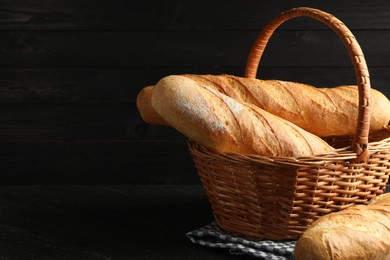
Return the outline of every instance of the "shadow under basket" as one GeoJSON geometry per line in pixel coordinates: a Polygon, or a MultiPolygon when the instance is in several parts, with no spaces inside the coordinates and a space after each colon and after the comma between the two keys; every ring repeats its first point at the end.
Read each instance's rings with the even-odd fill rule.
{"type": "Polygon", "coordinates": [[[311,223],[323,215],[342,210],[356,204],[366,204],[372,199],[385,191],[390,172],[390,127],[374,133],[369,133],[371,109],[370,92],[370,80],[364,56],[355,38],[345,25],[332,15],[316,9],[301,7],[292,9],[279,15],[268,24],[256,40],[248,59],[245,77],[255,78],[259,62],[266,45],[274,30],[285,21],[291,18],[302,16],[313,18],[327,25],[337,33],[347,48],[355,70],[359,94],[357,125],[355,136],[343,136],[323,138],[337,150],[333,152],[315,156],[295,158],[291,157],[271,157],[218,152],[207,148],[191,140],[188,141],[189,149],[211,206],[216,223],[226,232],[255,240],[283,240],[298,239],[311,223]],[[359,147],[370,154],[368,158],[361,159],[356,147],[359,147]]]}

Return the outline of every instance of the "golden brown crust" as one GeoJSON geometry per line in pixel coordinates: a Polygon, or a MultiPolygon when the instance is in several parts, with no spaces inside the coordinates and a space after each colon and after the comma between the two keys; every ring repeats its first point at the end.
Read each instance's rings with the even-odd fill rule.
{"type": "MultiPolygon", "coordinates": [[[[300,83],[274,80],[264,80],[244,78],[225,74],[221,75],[207,75],[183,74],[183,76],[191,79],[201,86],[207,86],[220,92],[236,100],[250,103],[289,121],[314,134],[321,137],[349,135],[354,135],[356,130],[358,111],[358,91],[356,86],[341,86],[333,88],[316,88],[310,85],[300,83]]],[[[379,90],[371,89],[372,107],[370,130],[372,132],[383,129],[390,122],[390,101],[379,90]]],[[[152,114],[154,112],[145,112],[144,114],[152,114]]],[[[144,102],[150,105],[150,100],[144,102]]]]}
{"type": "MultiPolygon", "coordinates": [[[[230,88],[229,97],[234,95],[237,100],[248,101],[253,104],[260,107],[269,112],[285,119],[314,134],[322,137],[346,135],[354,135],[356,130],[358,111],[358,91],[356,86],[340,86],[332,88],[319,88],[306,84],[277,80],[268,80],[250,79],[229,75],[223,75],[215,76],[209,75],[210,81],[220,78],[230,79],[230,81],[226,81],[230,88]]],[[[371,89],[372,107],[370,130],[374,132],[381,129],[389,123],[390,119],[390,101],[379,90],[371,89]]]]}
{"type": "Polygon", "coordinates": [[[296,260],[305,260],[314,259],[318,260],[333,259],[341,259],[352,260],[359,259],[363,260],[368,259],[389,259],[390,255],[390,194],[384,194],[375,199],[368,205],[353,206],[337,213],[333,213],[323,216],[314,222],[303,234],[297,242],[294,253],[296,260]]]}
{"type": "Polygon", "coordinates": [[[332,149],[326,142],[291,123],[248,103],[238,101],[208,86],[202,85],[188,77],[180,76],[169,76],[160,80],[155,87],[152,96],[152,107],[170,124],[180,132],[189,138],[198,142],[203,145],[217,150],[221,152],[235,152],[247,154],[255,154],[267,156],[308,156],[332,151],[332,149]]]}
{"type": "Polygon", "coordinates": [[[152,124],[165,126],[169,126],[169,125],[155,110],[151,105],[151,99],[153,88],[155,86],[147,86],[142,89],[138,94],[136,100],[136,105],[140,114],[142,119],[146,122],[152,124]]]}

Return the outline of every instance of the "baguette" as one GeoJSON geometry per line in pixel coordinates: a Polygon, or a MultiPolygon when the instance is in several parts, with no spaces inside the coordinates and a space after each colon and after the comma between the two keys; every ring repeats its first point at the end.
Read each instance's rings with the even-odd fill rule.
{"type": "Polygon", "coordinates": [[[240,102],[210,87],[200,85],[195,81],[188,77],[172,75],[161,79],[154,88],[152,95],[152,106],[170,125],[189,138],[205,146],[221,152],[229,152],[247,154],[255,154],[265,156],[308,156],[328,152],[334,150],[325,141],[291,123],[246,102],[240,102]]]}
{"type": "Polygon", "coordinates": [[[141,89],[141,91],[137,94],[136,104],[141,117],[145,122],[152,124],[164,126],[169,126],[169,125],[154,109],[151,104],[151,100],[152,96],[153,86],[148,86],[141,89]]]}
{"type": "Polygon", "coordinates": [[[313,223],[303,234],[297,241],[294,252],[296,260],[329,260],[333,259],[353,260],[384,259],[390,259],[390,194],[386,193],[377,197],[368,205],[357,205],[335,213],[331,213],[320,218],[313,223]]]}
{"type": "MultiPolygon", "coordinates": [[[[207,86],[220,92],[236,100],[251,103],[273,114],[283,118],[316,135],[321,137],[351,135],[355,135],[358,113],[358,91],[356,86],[340,86],[332,88],[316,88],[310,85],[293,82],[274,80],[269,80],[249,79],[225,74],[216,76],[210,75],[183,74],[181,76],[189,78],[195,81],[198,85],[207,86]]],[[[390,102],[388,98],[377,90],[371,89],[372,108],[370,128],[371,132],[382,130],[387,126],[390,120],[390,102]]],[[[157,111],[150,110],[144,112],[144,120],[153,124],[167,125],[167,122],[157,121],[153,120],[157,111]]],[[[145,100],[145,107],[151,107],[150,100],[145,100]]]]}

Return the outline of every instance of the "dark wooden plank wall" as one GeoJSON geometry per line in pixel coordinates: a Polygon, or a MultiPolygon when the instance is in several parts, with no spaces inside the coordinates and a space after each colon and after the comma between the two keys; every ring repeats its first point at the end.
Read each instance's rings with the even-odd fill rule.
{"type": "MultiPolygon", "coordinates": [[[[36,184],[49,183],[70,184],[93,183],[150,184],[197,184],[199,181],[187,150],[185,138],[172,129],[149,125],[142,121],[135,106],[135,99],[139,90],[148,84],[154,84],[163,76],[183,73],[243,75],[247,55],[254,40],[265,24],[279,13],[293,7],[306,6],[318,8],[331,13],[340,19],[353,31],[365,53],[372,79],[372,85],[390,97],[390,48],[390,2],[385,0],[373,1],[350,0],[340,1],[260,1],[146,0],[142,1],[122,0],[103,1],[99,0],[51,0],[41,1],[19,0],[1,0],[0,7],[0,178],[2,183],[36,184]]],[[[271,40],[261,64],[258,77],[267,79],[274,78],[304,82],[323,87],[355,83],[354,72],[344,46],[332,31],[320,23],[301,17],[282,25],[271,40]]]]}

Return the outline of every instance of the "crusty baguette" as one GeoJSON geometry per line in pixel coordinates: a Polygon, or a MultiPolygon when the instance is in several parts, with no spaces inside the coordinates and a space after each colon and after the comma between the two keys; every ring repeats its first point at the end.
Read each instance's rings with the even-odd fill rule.
{"type": "Polygon", "coordinates": [[[203,86],[188,77],[171,75],[163,78],[155,85],[152,95],[152,106],[168,123],[190,139],[221,152],[236,152],[246,154],[256,154],[266,156],[308,156],[328,152],[333,150],[325,141],[291,123],[261,109],[249,103],[240,102],[207,86],[203,86]]]}
{"type": "MultiPolygon", "coordinates": [[[[229,75],[209,75],[183,74],[182,76],[190,78],[197,82],[197,85],[207,86],[231,97],[236,100],[251,103],[273,114],[283,118],[316,135],[322,137],[348,135],[354,135],[356,130],[358,107],[358,91],[356,86],[340,86],[332,88],[316,88],[310,85],[293,82],[274,80],[268,80],[250,79],[229,75]]],[[[380,130],[387,126],[390,120],[390,100],[378,90],[371,89],[372,109],[370,131],[373,132],[380,130]]],[[[152,121],[157,113],[150,108],[147,112],[143,113],[146,121],[155,124],[167,124],[160,121],[152,121]]],[[[150,106],[150,100],[145,100],[144,108],[150,106]]]]}
{"type": "Polygon", "coordinates": [[[141,89],[137,96],[136,103],[137,107],[142,119],[146,122],[152,124],[165,126],[169,126],[169,125],[154,109],[151,104],[152,93],[153,89],[154,86],[148,86],[141,89]]]}
{"type": "Polygon", "coordinates": [[[368,205],[357,205],[335,213],[331,213],[320,218],[313,223],[303,234],[298,240],[294,252],[296,260],[336,260],[334,259],[347,260],[390,259],[390,192],[379,196],[368,205]]]}

